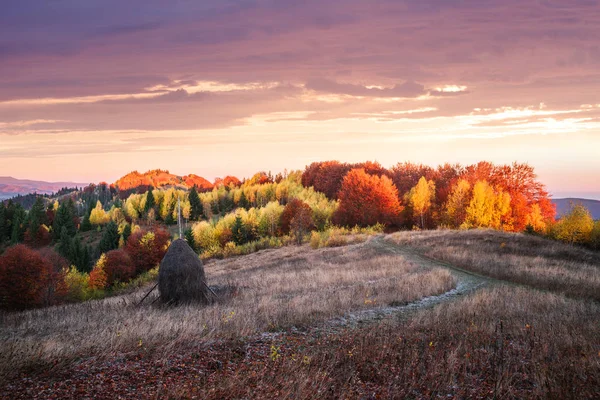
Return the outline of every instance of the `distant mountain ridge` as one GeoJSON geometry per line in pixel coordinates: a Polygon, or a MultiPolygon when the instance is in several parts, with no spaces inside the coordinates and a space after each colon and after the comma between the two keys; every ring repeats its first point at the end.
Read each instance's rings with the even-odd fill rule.
{"type": "Polygon", "coordinates": [[[49,194],[54,193],[65,187],[80,187],[88,185],[87,183],[65,182],[53,182],[39,181],[23,179],[19,179],[11,177],[2,176],[0,179],[0,200],[6,199],[20,195],[25,195],[30,193],[49,194]]]}
{"type": "Polygon", "coordinates": [[[556,206],[557,214],[557,218],[569,212],[571,208],[571,204],[580,204],[587,208],[590,212],[593,218],[600,221],[600,201],[596,200],[577,198],[561,198],[559,199],[552,199],[552,201],[556,206]]]}

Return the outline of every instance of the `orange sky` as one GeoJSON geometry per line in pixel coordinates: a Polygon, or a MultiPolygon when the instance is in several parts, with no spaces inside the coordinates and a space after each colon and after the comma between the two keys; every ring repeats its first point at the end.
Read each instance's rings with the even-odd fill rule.
{"type": "Polygon", "coordinates": [[[195,173],[210,178],[231,174],[245,177],[259,170],[299,169],[312,161],[334,159],[350,161],[377,160],[386,167],[405,160],[435,165],[447,162],[471,163],[484,160],[500,163],[529,162],[555,196],[600,197],[600,26],[600,4],[596,1],[452,1],[448,0],[398,1],[307,1],[300,4],[272,1],[210,1],[166,3],[154,0],[67,2],[42,3],[26,0],[13,5],[0,4],[0,175],[43,180],[112,181],[130,171],[163,168],[179,174],[195,173]]]}

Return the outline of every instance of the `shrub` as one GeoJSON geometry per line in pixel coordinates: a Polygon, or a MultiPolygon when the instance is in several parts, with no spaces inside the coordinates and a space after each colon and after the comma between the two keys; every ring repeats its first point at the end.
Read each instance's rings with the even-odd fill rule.
{"type": "Polygon", "coordinates": [[[108,286],[112,286],[116,282],[126,282],[132,279],[135,275],[135,268],[129,255],[124,250],[120,249],[121,250],[114,250],[110,251],[105,254],[106,258],[104,266],[104,271],[106,275],[106,282],[108,286]]]}
{"type": "Polygon", "coordinates": [[[66,296],[67,300],[74,302],[88,300],[91,296],[91,291],[89,285],[89,274],[83,272],[79,272],[75,266],[71,266],[67,271],[65,275],[66,296]]]}
{"type": "Polygon", "coordinates": [[[24,245],[17,245],[8,249],[0,258],[0,307],[9,310],[22,310],[44,305],[47,299],[48,288],[51,280],[52,270],[52,264],[38,253],[24,245]]]}

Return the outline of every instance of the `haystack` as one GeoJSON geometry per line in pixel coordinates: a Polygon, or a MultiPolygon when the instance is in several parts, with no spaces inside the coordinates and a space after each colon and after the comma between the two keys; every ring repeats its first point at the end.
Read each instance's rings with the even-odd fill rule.
{"type": "Polygon", "coordinates": [[[178,239],[172,242],[160,265],[158,280],[158,285],[161,301],[164,303],[173,304],[190,303],[195,302],[205,304],[211,303],[213,299],[210,289],[207,285],[202,261],[184,239],[178,239]]]}

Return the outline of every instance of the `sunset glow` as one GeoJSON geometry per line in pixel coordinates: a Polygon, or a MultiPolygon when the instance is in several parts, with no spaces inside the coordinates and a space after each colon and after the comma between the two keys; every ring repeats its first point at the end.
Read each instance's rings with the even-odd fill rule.
{"type": "Polygon", "coordinates": [[[209,179],[227,175],[248,176],[260,170],[302,169],[313,161],[336,159],[349,162],[376,160],[387,167],[402,161],[422,162],[433,166],[447,162],[469,163],[484,160],[498,163],[523,162],[531,164],[553,195],[600,198],[600,44],[600,5],[595,1],[394,1],[279,2],[275,1],[193,2],[128,1],[44,2],[28,0],[0,5],[0,175],[32,179],[85,182],[113,181],[130,171],[163,168],[180,175],[195,173],[209,179]]]}

